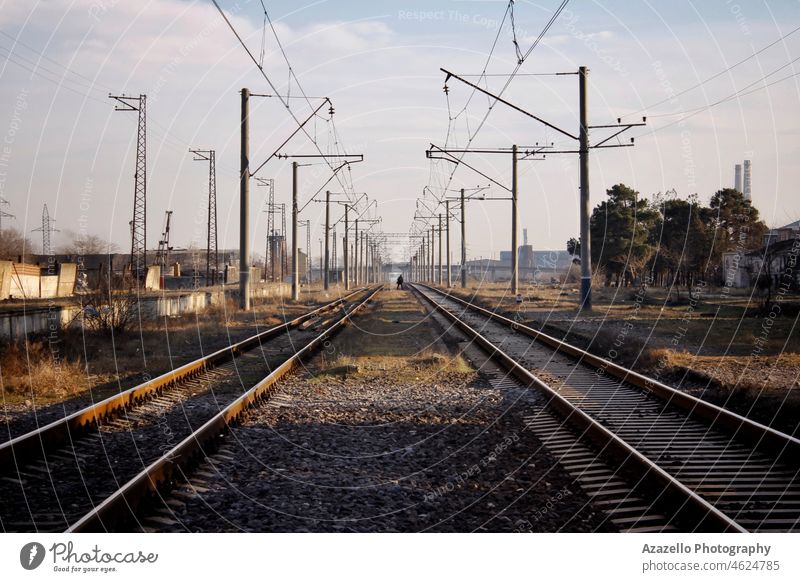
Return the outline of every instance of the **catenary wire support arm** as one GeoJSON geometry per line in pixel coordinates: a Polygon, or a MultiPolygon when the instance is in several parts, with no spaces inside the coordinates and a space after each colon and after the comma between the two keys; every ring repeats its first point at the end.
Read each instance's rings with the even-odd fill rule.
{"type": "Polygon", "coordinates": [[[560,128],[531,113],[512,103],[465,79],[443,68],[439,69],[446,74],[445,86],[450,78],[456,79],[478,91],[503,104],[531,118],[556,131],[576,141],[580,138],[560,128]]]}
{"type": "MultiPolygon", "coordinates": [[[[292,165],[292,274],[292,300],[299,300],[299,286],[298,282],[299,274],[299,264],[297,258],[298,248],[298,223],[300,210],[298,199],[298,168],[302,165],[293,160],[292,165]]],[[[355,161],[346,160],[342,163],[341,167],[356,161],[363,161],[363,154],[336,154],[332,155],[320,154],[273,154],[273,157],[285,159],[304,159],[323,158],[327,159],[336,158],[359,158],[355,161]]],[[[303,208],[307,207],[307,203],[303,208]]]]}
{"type": "MultiPolygon", "coordinates": [[[[511,188],[499,182],[477,169],[449,153],[449,151],[439,147],[434,144],[431,144],[431,149],[426,150],[426,157],[429,159],[442,159],[453,163],[457,165],[463,165],[475,172],[506,191],[511,192],[511,188]],[[442,154],[447,157],[436,156],[436,154],[442,154]]],[[[503,152],[507,154],[511,152],[503,152]]]]}
{"type": "MultiPolygon", "coordinates": [[[[326,103],[331,107],[331,101],[327,98],[323,98],[323,102],[303,121],[298,126],[278,147],[275,151],[262,162],[255,170],[250,173],[251,177],[255,176],[273,157],[281,158],[277,153],[284,148],[288,142],[296,136],[304,127],[307,123],[313,119],[326,103]]],[[[321,157],[325,158],[333,156],[326,156],[321,154],[317,154],[316,157],[321,157]]],[[[259,96],[266,97],[269,95],[255,95],[251,94],[251,96],[259,96]]]]}

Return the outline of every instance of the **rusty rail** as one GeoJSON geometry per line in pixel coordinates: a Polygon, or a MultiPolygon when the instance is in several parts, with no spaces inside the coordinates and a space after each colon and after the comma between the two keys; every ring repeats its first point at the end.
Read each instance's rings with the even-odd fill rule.
{"type": "Polygon", "coordinates": [[[651,393],[668,404],[680,408],[690,416],[702,420],[712,427],[723,429],[737,439],[774,456],[780,461],[789,461],[794,465],[800,457],[800,439],[771,428],[726,409],[666,385],[656,380],[624,367],[494,312],[432,287],[420,283],[416,285],[430,289],[468,308],[476,311],[560,352],[576,358],[585,365],[595,367],[607,375],[651,393]]]}
{"type": "Polygon", "coordinates": [[[26,462],[40,457],[47,451],[62,445],[67,442],[70,436],[87,430],[103,419],[107,419],[157,393],[180,382],[198,375],[207,369],[228,361],[269,339],[287,330],[296,328],[320,314],[336,308],[358,293],[363,292],[363,287],[307,313],[188,363],[157,377],[112,396],[35,430],[19,436],[0,444],[0,472],[19,466],[18,459],[26,462]]]}
{"type": "Polygon", "coordinates": [[[101,531],[112,531],[114,527],[131,519],[141,502],[167,484],[186,475],[194,463],[205,456],[205,450],[213,448],[216,439],[236,422],[247,409],[270,396],[275,383],[299,362],[317,348],[350,320],[350,316],[367,304],[382,287],[378,286],[369,292],[366,297],[335,321],[318,336],[276,368],[268,375],[177,445],[147,467],[69,528],[66,533],[101,531]]]}
{"type": "MultiPolygon", "coordinates": [[[[658,491],[656,502],[671,509],[673,517],[693,526],[696,531],[731,532],[746,532],[748,531],[639,452],[618,436],[567,400],[536,376],[454,314],[414,287],[418,285],[439,293],[451,299],[452,297],[434,288],[416,283],[411,288],[436,310],[450,320],[471,339],[526,386],[536,388],[548,398],[547,405],[602,449],[602,453],[614,459],[622,470],[636,480],[636,486],[658,491]]],[[[492,313],[480,308],[487,317],[492,313]]],[[[507,322],[512,322],[506,318],[501,318],[507,322]]],[[[476,306],[462,302],[471,307],[476,306]]]]}

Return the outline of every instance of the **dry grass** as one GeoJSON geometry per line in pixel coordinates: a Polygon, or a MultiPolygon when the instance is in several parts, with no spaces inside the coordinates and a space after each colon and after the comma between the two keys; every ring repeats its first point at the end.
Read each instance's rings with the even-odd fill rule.
{"type": "Polygon", "coordinates": [[[175,317],[144,320],[140,330],[137,320],[132,329],[122,334],[109,334],[80,328],[59,330],[56,343],[57,357],[52,356],[47,338],[31,338],[26,342],[12,342],[0,346],[0,387],[7,404],[24,404],[35,396],[38,402],[56,402],[92,390],[92,398],[99,399],[140,383],[146,375],[153,377],[246,337],[295,317],[317,303],[303,296],[303,301],[287,303],[279,297],[253,300],[253,310],[247,313],[239,311],[237,301],[229,299],[224,305],[214,306],[197,314],[190,313],[175,317]]]}
{"type": "Polygon", "coordinates": [[[654,377],[666,383],[791,433],[798,429],[797,414],[800,410],[800,336],[797,332],[796,308],[800,300],[797,296],[784,296],[778,317],[768,318],[760,309],[760,298],[749,296],[749,290],[705,289],[696,304],[690,304],[685,290],[668,298],[665,289],[650,287],[643,293],[637,288],[598,288],[593,291],[593,312],[578,313],[579,294],[576,287],[541,286],[520,288],[525,300],[519,305],[505,284],[484,284],[467,290],[453,289],[454,294],[487,308],[523,320],[533,327],[577,345],[595,354],[654,377]]]}
{"type": "Polygon", "coordinates": [[[65,360],[57,353],[52,353],[50,348],[42,341],[32,341],[25,344],[13,343],[5,345],[0,360],[0,384],[4,397],[7,395],[27,399],[34,397],[61,398],[75,395],[88,388],[89,384],[85,369],[80,360],[65,360]]]}
{"type": "Polygon", "coordinates": [[[388,355],[372,356],[340,356],[326,360],[324,354],[317,358],[313,377],[309,383],[323,385],[335,378],[354,379],[365,382],[385,380],[387,376],[399,379],[403,382],[423,384],[434,382],[443,377],[470,377],[476,375],[474,370],[462,355],[453,356],[442,354],[431,349],[413,356],[392,356],[388,355]]]}

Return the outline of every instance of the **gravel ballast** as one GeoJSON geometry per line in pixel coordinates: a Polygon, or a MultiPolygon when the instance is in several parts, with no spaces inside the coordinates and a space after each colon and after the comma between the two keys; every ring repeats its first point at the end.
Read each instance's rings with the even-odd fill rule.
{"type": "Polygon", "coordinates": [[[525,391],[496,389],[461,358],[452,356],[435,326],[409,292],[384,291],[373,306],[336,337],[306,367],[283,380],[276,396],[223,438],[219,451],[197,469],[189,482],[176,488],[166,504],[155,509],[143,523],[146,528],[165,531],[386,532],[436,531],[449,532],[486,531],[609,531],[604,514],[593,510],[582,490],[524,427],[523,417],[530,413],[531,395],[525,391]]]}

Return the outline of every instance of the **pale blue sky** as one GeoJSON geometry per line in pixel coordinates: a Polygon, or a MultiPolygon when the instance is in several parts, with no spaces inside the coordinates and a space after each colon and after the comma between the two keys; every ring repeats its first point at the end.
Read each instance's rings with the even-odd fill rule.
{"type": "MultiPolygon", "coordinates": [[[[132,204],[135,121],[132,114],[114,113],[108,91],[149,94],[149,246],[156,246],[165,209],[174,210],[173,241],[180,246],[204,241],[205,166],[191,161],[188,146],[217,149],[221,243],[235,247],[238,233],[238,90],[244,85],[259,93],[269,90],[209,1],[149,0],[133,3],[110,0],[50,0],[46,2],[0,2],[0,140],[4,141],[0,166],[0,190],[16,219],[9,224],[29,231],[38,226],[45,201],[62,231],[82,226],[126,248],[132,204]]],[[[354,188],[378,200],[386,231],[407,231],[418,197],[433,175],[423,152],[431,141],[443,145],[449,122],[440,66],[461,73],[480,73],[506,8],[506,1],[374,2],[281,2],[266,2],[288,56],[308,95],[331,96],[341,145],[367,159],[353,168],[354,188]]],[[[800,166],[796,163],[800,150],[800,78],[795,77],[705,111],[666,129],[681,111],[690,111],[734,93],[800,56],[800,31],[738,68],[673,101],[648,110],[649,127],[636,130],[637,146],[593,153],[591,174],[592,202],[601,201],[605,188],[622,180],[646,195],[676,187],[681,196],[696,192],[706,199],[718,188],[732,185],[734,164],[747,157],[753,160],[754,201],[769,224],[782,224],[800,218],[800,166]]],[[[526,73],[573,70],[580,64],[591,68],[590,122],[609,123],[703,80],[800,26],[800,1],[592,2],[573,0],[522,69],[526,73]]],[[[520,186],[520,218],[536,248],[558,248],[577,231],[577,161],[574,156],[555,156],[546,161],[522,164],[520,186]]],[[[508,89],[507,98],[564,128],[576,132],[576,77],[518,77],[508,89]]],[[[471,206],[471,255],[495,255],[508,247],[508,208],[501,202],[471,206]]],[[[472,145],[494,147],[556,139],[535,122],[498,107],[472,145]]],[[[260,162],[294,128],[290,118],[278,102],[253,103],[253,159],[260,162]]],[[[515,2],[515,21],[519,43],[525,51],[560,2],[515,2]]],[[[256,54],[261,49],[262,17],[260,1],[220,2],[256,54]]],[[[487,100],[476,97],[452,125],[450,143],[461,145],[486,112],[487,100]]],[[[505,23],[489,71],[506,74],[516,64],[510,29],[505,23]]],[[[272,37],[267,35],[265,70],[285,92],[286,67],[272,37]]],[[[288,201],[291,176],[287,162],[271,161],[262,176],[276,178],[278,201],[288,201]]],[[[259,250],[266,228],[262,189],[252,188],[254,248],[259,250]]],[[[509,162],[504,158],[474,156],[473,164],[508,184],[509,162]]],[[[304,203],[324,179],[322,168],[303,168],[301,194],[304,203]]],[[[468,89],[450,80],[451,113],[461,110],[469,94],[468,89]]],[[[464,168],[456,172],[452,187],[471,186],[486,181],[464,168]]],[[[323,207],[309,203],[303,217],[314,221],[316,241],[323,207]]],[[[322,149],[331,147],[325,121],[312,128],[322,149]]],[[[768,78],[773,82],[799,71],[793,63],[768,78]]],[[[313,147],[298,139],[288,151],[307,154],[313,147]]],[[[503,80],[492,76],[488,85],[496,90],[503,80]]],[[[299,118],[308,111],[295,101],[299,118]]]]}

